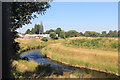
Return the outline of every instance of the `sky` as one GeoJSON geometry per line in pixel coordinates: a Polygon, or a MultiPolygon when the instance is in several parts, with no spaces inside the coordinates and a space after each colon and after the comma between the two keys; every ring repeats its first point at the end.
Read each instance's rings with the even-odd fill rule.
{"type": "Polygon", "coordinates": [[[75,30],[79,32],[92,31],[100,32],[105,31],[114,30],[118,30],[118,2],[54,2],[50,3],[51,7],[46,11],[45,15],[38,15],[37,14],[38,18],[31,20],[32,24],[25,25],[21,28],[16,31],[23,33],[28,29],[32,29],[33,28],[35,24],[40,24],[41,20],[43,23],[44,31],[51,29],[55,29],[59,27],[60,28],[65,31],[74,30],[75,30]]]}

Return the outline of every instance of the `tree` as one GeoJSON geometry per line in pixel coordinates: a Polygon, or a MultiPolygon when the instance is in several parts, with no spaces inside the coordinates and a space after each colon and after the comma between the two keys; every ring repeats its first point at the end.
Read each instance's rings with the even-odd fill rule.
{"type": "Polygon", "coordinates": [[[16,29],[21,28],[23,25],[31,23],[31,21],[29,20],[36,18],[36,15],[32,14],[36,12],[37,13],[43,15],[47,9],[47,8],[51,7],[50,6],[48,2],[42,2],[38,3],[37,1],[37,3],[33,2],[27,2],[29,3],[23,2],[8,2],[10,3],[4,2],[6,3],[2,3],[2,12],[5,14],[2,14],[2,19],[3,23],[2,23],[4,27],[3,26],[4,34],[3,41],[4,45],[3,48],[7,50],[3,50],[3,55],[1,56],[3,56],[2,60],[4,64],[2,65],[4,66],[2,70],[3,70],[2,77],[2,79],[11,78],[11,76],[13,77],[10,72],[10,68],[11,64],[10,59],[16,58],[15,56],[17,52],[19,49],[19,43],[15,42],[14,40],[17,36],[17,34],[16,29]]]}
{"type": "Polygon", "coordinates": [[[28,30],[24,33],[26,34],[30,34],[33,33],[29,30],[31,29],[26,29],[28,30]]]}
{"type": "Polygon", "coordinates": [[[110,30],[107,35],[107,37],[118,37],[118,33],[115,29],[115,31],[110,30]]]}
{"type": "Polygon", "coordinates": [[[115,29],[114,33],[114,37],[118,37],[118,33],[115,29]]]}
{"type": "Polygon", "coordinates": [[[87,37],[99,37],[100,35],[101,34],[93,31],[87,31],[83,34],[87,37]]]}
{"type": "Polygon", "coordinates": [[[106,37],[107,35],[106,31],[102,31],[102,34],[100,34],[100,37],[106,37]]]}
{"type": "Polygon", "coordinates": [[[63,29],[60,33],[59,37],[66,39],[65,38],[65,33],[63,29]]]}
{"type": "Polygon", "coordinates": [[[34,28],[32,28],[31,33],[34,34],[35,34],[34,28]]]}
{"type": "Polygon", "coordinates": [[[34,29],[35,34],[39,34],[39,26],[41,25],[37,24],[39,25],[35,24],[34,29]]]}
{"type": "Polygon", "coordinates": [[[84,36],[84,35],[81,31],[79,34],[80,36],[84,36]]]}
{"type": "Polygon", "coordinates": [[[114,31],[110,30],[107,35],[107,37],[112,37],[113,36],[113,32],[114,31]]]}
{"type": "Polygon", "coordinates": [[[55,32],[50,32],[50,37],[55,40],[56,39],[58,39],[58,37],[57,37],[55,32]]]}
{"type": "Polygon", "coordinates": [[[58,33],[58,37],[60,37],[60,34],[62,30],[60,29],[62,28],[57,28],[55,31],[57,35],[58,33]]]}
{"type": "Polygon", "coordinates": [[[43,26],[42,21],[39,26],[39,34],[42,34],[44,30],[43,31],[43,26]]]}
{"type": "Polygon", "coordinates": [[[78,32],[74,30],[71,30],[65,33],[66,38],[71,37],[77,37],[79,33],[78,32]]]}
{"type": "Polygon", "coordinates": [[[48,30],[44,33],[49,34],[51,33],[49,32],[56,32],[52,29],[48,30]]]}

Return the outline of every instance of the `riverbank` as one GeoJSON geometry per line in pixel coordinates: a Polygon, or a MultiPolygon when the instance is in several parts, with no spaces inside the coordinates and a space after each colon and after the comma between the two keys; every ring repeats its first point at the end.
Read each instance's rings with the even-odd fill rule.
{"type": "Polygon", "coordinates": [[[86,68],[95,70],[103,72],[112,73],[118,75],[118,53],[116,52],[108,51],[94,50],[90,49],[92,50],[80,48],[75,49],[77,48],[72,48],[64,46],[59,43],[57,44],[53,44],[49,45],[43,49],[42,48],[42,52],[45,56],[46,55],[52,59],[63,63],[66,64],[72,65],[73,66],[86,68]]]}
{"type": "MultiPolygon", "coordinates": [[[[55,40],[49,39],[48,42],[41,41],[40,39],[21,40],[18,40],[16,41],[20,43],[20,48],[21,52],[20,50],[21,53],[23,49],[23,52],[27,50],[36,49],[36,48],[41,49],[43,55],[47,55],[49,57],[53,60],[59,61],[59,62],[70,65],[70,66],[81,67],[83,68],[95,70],[103,72],[110,73],[118,75],[118,52],[116,50],[116,44],[114,45],[113,43],[113,48],[115,45],[115,49],[113,50],[111,49],[110,51],[106,50],[102,50],[100,49],[99,51],[99,47],[97,50],[95,47],[91,47],[95,49],[93,49],[77,47],[72,45],[73,46],[67,44],[66,46],[66,42],[67,42],[73,39],[74,38],[67,38],[69,39],[64,40],[66,39],[61,39],[55,40]],[[44,46],[44,48],[42,47],[37,47],[40,46],[44,46]]],[[[113,41],[118,39],[115,38],[114,40],[113,38],[111,39],[107,38],[106,40],[107,40],[105,44],[109,45],[108,42],[113,41]]],[[[89,38],[92,39],[97,39],[95,38],[89,38]]],[[[81,36],[82,40],[83,38],[81,36]]],[[[109,47],[106,48],[109,49],[109,47]]],[[[80,38],[76,38],[79,39],[80,39],[80,38]]]]}

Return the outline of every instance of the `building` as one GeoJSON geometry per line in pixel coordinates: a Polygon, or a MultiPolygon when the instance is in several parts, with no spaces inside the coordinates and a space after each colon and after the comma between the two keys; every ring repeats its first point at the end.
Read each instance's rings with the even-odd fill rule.
{"type": "MultiPolygon", "coordinates": [[[[44,37],[48,38],[49,40],[50,38],[50,34],[24,34],[26,35],[19,34],[20,38],[28,39],[32,39],[30,38],[35,39],[40,39],[44,37]]],[[[58,34],[55,35],[58,37],[58,34]]]]}

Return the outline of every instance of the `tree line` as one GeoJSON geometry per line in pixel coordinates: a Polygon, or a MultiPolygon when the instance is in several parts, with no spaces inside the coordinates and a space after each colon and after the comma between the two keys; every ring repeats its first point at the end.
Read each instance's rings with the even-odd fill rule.
{"type": "Polygon", "coordinates": [[[26,30],[25,34],[42,34],[43,32],[44,31],[42,22],[39,24],[35,24],[34,28],[30,29],[32,30],[28,29],[26,30]]]}
{"type": "Polygon", "coordinates": [[[115,31],[110,30],[107,34],[107,31],[103,31],[100,33],[93,31],[85,31],[85,33],[81,32],[78,32],[74,30],[70,30],[66,32],[60,28],[58,28],[55,30],[51,29],[46,31],[47,32],[43,32],[43,34],[50,34],[50,32],[54,32],[59,35],[57,36],[63,38],[76,37],[84,36],[87,37],[118,37],[119,35],[117,34],[120,34],[120,31],[114,30],[115,31]]]}
{"type": "Polygon", "coordinates": [[[58,34],[58,37],[64,38],[75,37],[85,36],[86,37],[118,37],[119,36],[118,33],[120,33],[120,31],[114,30],[115,31],[111,30],[107,33],[107,31],[103,31],[100,33],[93,31],[85,31],[85,33],[81,32],[78,32],[74,30],[70,30],[66,32],[60,28],[58,28],[55,30],[51,29],[46,31],[47,32],[43,32],[43,25],[35,25],[34,29],[33,27],[31,31],[30,30],[29,28],[25,33],[26,35],[26,33],[29,34],[39,34],[39,29],[42,28],[40,32],[44,34],[50,34],[54,35],[58,34]]]}

